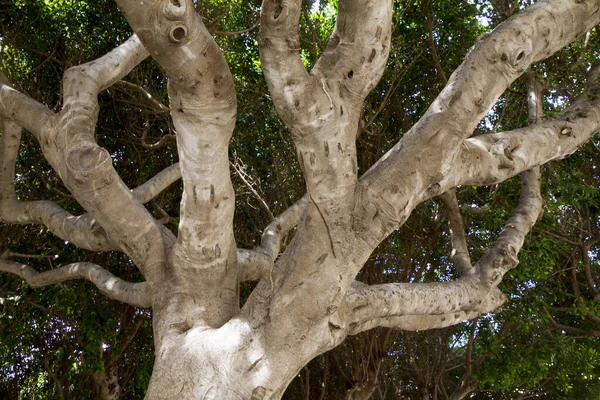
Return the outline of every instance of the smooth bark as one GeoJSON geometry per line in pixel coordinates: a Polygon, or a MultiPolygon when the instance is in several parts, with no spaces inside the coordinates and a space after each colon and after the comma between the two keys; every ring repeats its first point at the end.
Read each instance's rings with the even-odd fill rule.
{"type": "Polygon", "coordinates": [[[236,249],[233,222],[235,201],[229,170],[228,147],[235,122],[237,101],[232,76],[221,52],[189,0],[117,1],[136,35],[100,59],[69,69],[63,78],[64,106],[58,114],[12,89],[4,78],[0,84],[0,114],[2,118],[0,219],[13,223],[41,223],[64,239],[91,250],[120,250],[129,256],[144,276],[146,283],[128,284],[92,263],[79,263],[40,273],[25,265],[1,259],[0,269],[21,276],[34,286],[54,283],[77,277],[88,279],[109,296],[135,305],[152,307],[156,357],[147,399],[279,399],[292,378],[314,357],[340,344],[347,336],[380,326],[410,330],[441,328],[493,311],[507,300],[497,287],[505,273],[517,266],[519,250],[542,209],[538,165],[571,154],[600,128],[600,99],[584,96],[559,118],[512,131],[470,137],[476,125],[505,89],[534,62],[545,58],[600,22],[600,1],[543,0],[513,17],[479,40],[426,113],[396,145],[362,177],[358,176],[356,143],[364,100],[383,74],[390,47],[393,1],[340,0],[337,22],[325,51],[308,73],[299,54],[298,24],[302,10],[301,0],[263,0],[259,40],[261,63],[275,108],[290,131],[306,183],[306,196],[266,227],[259,247],[252,250],[236,249]],[[140,187],[130,190],[114,170],[110,154],[95,142],[94,131],[98,116],[98,93],[116,83],[149,54],[160,64],[169,78],[169,111],[176,129],[179,164],[171,166],[140,187]],[[462,275],[456,281],[418,284],[398,283],[368,286],[354,280],[377,245],[404,222],[419,203],[443,193],[452,229],[453,259],[462,275]],[[520,174],[523,180],[519,204],[496,241],[474,265],[471,261],[453,189],[459,185],[490,185],[520,174]],[[88,214],[76,218],[48,202],[17,203],[12,182],[21,126],[36,136],[44,154],[65,185],[88,214]],[[179,230],[176,236],[161,225],[142,205],[181,177],[183,184],[179,230]],[[239,282],[257,279],[257,286],[240,310],[239,282]],[[282,236],[295,228],[294,238],[281,253],[282,236]]]}

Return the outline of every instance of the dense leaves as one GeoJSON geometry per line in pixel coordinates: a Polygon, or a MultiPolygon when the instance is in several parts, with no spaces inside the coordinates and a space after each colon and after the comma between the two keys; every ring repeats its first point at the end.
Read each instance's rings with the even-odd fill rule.
{"type": "MultiPolygon", "coordinates": [[[[358,387],[370,387],[374,399],[423,398],[492,398],[597,399],[600,395],[600,276],[598,249],[600,244],[599,137],[567,159],[543,167],[544,216],[535,227],[520,255],[520,265],[506,277],[501,289],[511,298],[502,311],[456,327],[426,332],[408,333],[377,329],[351,338],[340,347],[313,360],[290,386],[285,398],[359,398],[358,387]]],[[[97,398],[90,390],[100,374],[116,370],[123,398],[142,398],[151,373],[153,354],[149,313],[105,299],[90,283],[72,282],[33,291],[20,279],[2,274],[0,284],[0,398],[97,398]]],[[[260,67],[257,44],[259,0],[214,1],[194,1],[224,53],[235,78],[239,107],[230,156],[237,203],[235,222],[238,247],[256,246],[264,226],[306,192],[292,141],[272,106],[260,67]]],[[[359,171],[364,172],[417,121],[478,38],[530,2],[506,1],[402,1],[395,1],[394,32],[388,68],[366,103],[358,141],[359,171]]],[[[61,104],[60,78],[68,67],[99,57],[127,39],[132,33],[113,1],[15,0],[0,3],[0,41],[3,68],[17,88],[56,110],[61,104]]],[[[154,62],[148,59],[125,79],[102,94],[97,139],[111,154],[115,166],[129,187],[138,186],[177,159],[166,93],[166,78],[154,62]]],[[[366,283],[447,281],[455,278],[444,206],[434,199],[417,208],[407,223],[377,248],[358,278],[366,283]]],[[[41,227],[0,225],[0,250],[37,257],[23,259],[40,270],[79,260],[96,262],[132,282],[141,279],[132,263],[120,254],[90,254],[58,239],[41,227]]],[[[472,257],[477,260],[497,235],[516,204],[520,187],[517,179],[495,187],[462,187],[457,189],[472,257]]],[[[543,106],[549,117],[582,92],[586,71],[600,51],[600,40],[595,30],[532,69],[548,81],[543,106]]],[[[64,189],[31,136],[25,134],[17,166],[17,186],[19,199],[51,199],[75,214],[82,211],[64,189]]],[[[337,5],[335,1],[303,1],[300,51],[309,70],[323,49],[334,23],[337,5]]],[[[526,90],[519,80],[500,99],[473,134],[518,128],[527,124],[526,90]]],[[[173,230],[177,229],[181,186],[175,185],[147,206],[173,230]]]]}

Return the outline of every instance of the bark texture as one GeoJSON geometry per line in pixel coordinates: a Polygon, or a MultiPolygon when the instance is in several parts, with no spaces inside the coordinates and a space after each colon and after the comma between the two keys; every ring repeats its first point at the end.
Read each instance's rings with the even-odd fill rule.
{"type": "MultiPolygon", "coordinates": [[[[156,357],[147,399],[279,399],[287,386],[309,360],[341,343],[346,337],[378,326],[417,331],[449,326],[497,309],[507,300],[497,287],[505,273],[518,265],[518,255],[525,238],[542,211],[539,165],[569,155],[600,129],[600,98],[584,96],[555,120],[539,121],[539,110],[531,114],[531,125],[517,130],[470,137],[475,127],[511,82],[519,78],[532,63],[547,57],[600,22],[600,1],[551,0],[539,2],[497,27],[493,32],[479,40],[420,121],[362,177],[358,177],[356,144],[364,100],[382,76],[390,48],[393,0],[340,0],[337,22],[325,50],[309,73],[299,54],[298,22],[303,8],[301,0],[263,0],[259,39],[261,62],[275,108],[291,133],[306,183],[306,196],[267,225],[259,247],[252,250],[236,249],[233,220],[235,202],[229,168],[228,148],[236,117],[236,93],[227,63],[190,0],[117,1],[136,35],[100,59],[69,69],[63,77],[64,103],[58,114],[13,89],[5,78],[0,85],[1,142],[0,147],[0,220],[11,223],[44,225],[56,235],[86,249],[127,253],[145,278],[145,282],[128,283],[93,263],[78,263],[39,273],[26,265],[0,258],[0,271],[16,274],[35,287],[77,278],[90,280],[109,297],[142,307],[152,307],[156,357]],[[136,189],[129,189],[114,170],[109,153],[95,142],[94,131],[98,116],[98,93],[116,83],[149,54],[161,65],[169,79],[169,110],[176,130],[179,161],[136,189]],[[454,281],[425,284],[394,283],[369,286],[354,280],[377,245],[404,223],[417,204],[441,194],[452,230],[453,260],[462,277],[454,281]],[[457,185],[488,185],[500,182],[521,173],[522,189],[518,207],[491,248],[476,262],[471,261],[454,190],[457,185]],[[87,213],[76,217],[48,201],[18,202],[13,183],[22,127],[35,136],[47,160],[87,213]],[[183,184],[180,222],[177,236],[162,226],[143,205],[181,177],[183,184]],[[250,280],[259,282],[243,307],[239,306],[239,282],[250,280]],[[293,240],[280,255],[282,237],[296,227],[293,240]]],[[[348,398],[367,398],[374,388],[369,381],[348,398]]],[[[97,376],[99,385],[109,387],[112,375],[97,376]]],[[[532,83],[529,97],[540,94],[532,83]]]]}

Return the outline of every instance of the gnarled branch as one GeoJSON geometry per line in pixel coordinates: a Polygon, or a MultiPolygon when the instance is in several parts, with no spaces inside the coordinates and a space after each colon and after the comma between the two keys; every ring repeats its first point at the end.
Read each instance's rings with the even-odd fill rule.
{"type": "MultiPolygon", "coordinates": [[[[530,64],[547,57],[600,22],[600,9],[598,1],[576,2],[569,0],[555,0],[537,3],[498,26],[493,32],[480,39],[461,65],[455,70],[446,86],[417,124],[412,127],[393,148],[362,177],[360,183],[368,194],[366,198],[372,203],[372,207],[364,206],[364,218],[369,219],[379,209],[377,221],[365,236],[375,236],[379,241],[405,221],[411,210],[426,197],[440,194],[462,182],[446,186],[443,180],[465,161],[472,159],[474,148],[469,141],[479,141],[481,137],[470,139],[465,146],[464,141],[510,83],[517,79],[530,64]],[[435,162],[427,163],[421,160],[431,159],[431,154],[435,154],[435,162]],[[465,153],[465,158],[455,156],[457,152],[465,153]]],[[[554,128],[554,136],[568,126],[574,130],[580,130],[568,123],[554,128]]],[[[511,176],[544,161],[537,159],[524,168],[518,168],[511,176]]],[[[543,148],[557,145],[556,141],[545,142],[543,148]]],[[[483,180],[473,184],[489,183],[483,180]]],[[[507,178],[506,174],[500,181],[507,178]]]]}
{"type": "Polygon", "coordinates": [[[19,224],[26,224],[39,223],[44,225],[53,233],[62,239],[71,242],[77,246],[85,249],[98,251],[109,250],[120,250],[119,246],[110,239],[102,228],[89,214],[78,217],[74,216],[51,201],[18,201],[16,196],[14,183],[15,173],[15,165],[21,138],[21,127],[0,116],[0,128],[2,135],[0,142],[0,220],[8,223],[19,224]]]}
{"type": "Polygon", "coordinates": [[[112,299],[124,302],[131,305],[139,307],[151,307],[151,299],[145,282],[137,283],[130,283],[122,280],[96,264],[84,262],[70,264],[51,270],[40,273],[30,266],[10,261],[0,257],[0,271],[11,273],[17,275],[26,280],[31,287],[41,287],[79,278],[83,278],[95,284],[99,290],[112,299]]]}
{"type": "Polygon", "coordinates": [[[494,311],[506,301],[506,297],[496,288],[489,290],[477,276],[469,276],[452,282],[411,284],[407,283],[384,284],[376,285],[354,284],[345,297],[345,303],[346,321],[349,334],[355,334],[379,326],[408,330],[422,330],[438,328],[454,325],[467,319],[471,319],[483,313],[494,311]]]}

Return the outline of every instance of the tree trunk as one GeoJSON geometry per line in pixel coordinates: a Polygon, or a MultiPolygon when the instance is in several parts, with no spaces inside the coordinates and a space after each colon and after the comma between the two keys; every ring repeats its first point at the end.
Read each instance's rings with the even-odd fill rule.
{"type": "Polygon", "coordinates": [[[122,389],[118,381],[118,377],[116,369],[110,367],[102,371],[92,373],[93,380],[96,386],[98,392],[102,400],[119,400],[122,394],[122,389]]]}
{"type": "Polygon", "coordinates": [[[280,399],[285,389],[307,361],[298,357],[290,348],[273,349],[264,338],[254,333],[249,322],[238,319],[233,319],[218,329],[209,329],[193,328],[186,332],[164,339],[162,348],[156,355],[152,378],[146,395],[146,399],[232,399],[280,399]]]}

